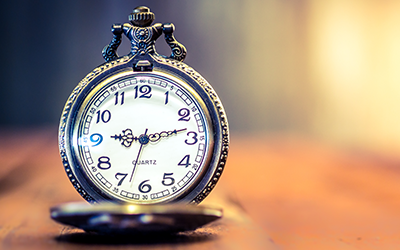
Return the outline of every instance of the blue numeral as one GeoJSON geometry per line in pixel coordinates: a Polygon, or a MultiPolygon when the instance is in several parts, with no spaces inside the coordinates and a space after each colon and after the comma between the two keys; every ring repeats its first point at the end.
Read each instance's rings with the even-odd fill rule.
{"type": "Polygon", "coordinates": [[[96,143],[92,145],[92,147],[97,146],[103,141],[103,136],[101,134],[95,133],[96,134],[92,134],[90,137],[90,141],[94,143],[96,143]]]}

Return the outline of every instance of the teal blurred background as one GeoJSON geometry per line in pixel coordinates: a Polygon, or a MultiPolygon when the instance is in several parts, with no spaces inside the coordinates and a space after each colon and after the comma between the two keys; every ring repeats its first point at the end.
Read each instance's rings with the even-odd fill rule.
{"type": "MultiPolygon", "coordinates": [[[[400,1],[388,0],[296,0],[150,1],[105,0],[41,1],[16,0],[3,2],[0,12],[1,24],[1,41],[0,128],[18,127],[57,126],[60,114],[67,97],[78,82],[90,71],[103,62],[100,51],[113,38],[110,29],[112,23],[125,23],[133,8],[139,5],[147,5],[156,15],[156,22],[173,22],[176,27],[175,37],[187,47],[188,55],[185,61],[203,75],[214,87],[224,103],[233,133],[295,134],[342,144],[367,145],[374,147],[395,148],[400,146],[400,1]]],[[[160,54],[171,53],[162,38],[158,40],[157,49],[160,54]]],[[[119,50],[120,55],[130,52],[128,40],[124,39],[119,50]]]]}

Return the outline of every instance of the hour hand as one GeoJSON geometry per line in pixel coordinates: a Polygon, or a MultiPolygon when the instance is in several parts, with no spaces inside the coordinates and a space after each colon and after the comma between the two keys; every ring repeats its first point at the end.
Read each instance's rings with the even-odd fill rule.
{"type": "Polygon", "coordinates": [[[159,133],[157,133],[149,134],[149,141],[153,142],[157,142],[158,141],[162,138],[165,138],[177,133],[180,132],[187,130],[187,128],[182,129],[178,130],[177,129],[170,131],[163,131],[159,133]]]}
{"type": "Polygon", "coordinates": [[[116,140],[117,140],[121,141],[121,145],[122,145],[128,148],[131,146],[133,141],[135,141],[139,140],[139,138],[133,135],[131,129],[124,129],[121,134],[112,136],[110,137],[113,138],[116,140]]]}

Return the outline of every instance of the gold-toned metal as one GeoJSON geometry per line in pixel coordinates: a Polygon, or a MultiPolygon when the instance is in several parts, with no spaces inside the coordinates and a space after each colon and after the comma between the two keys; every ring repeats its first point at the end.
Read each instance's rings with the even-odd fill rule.
{"type": "MultiPolygon", "coordinates": [[[[123,203],[127,202],[146,203],[161,203],[178,202],[199,204],[211,192],[220,178],[225,166],[229,148],[229,134],[228,123],[225,111],[218,96],[210,84],[198,73],[191,67],[182,62],[186,55],[186,49],[181,43],[177,42],[173,34],[175,27],[172,23],[151,25],[151,17],[149,23],[141,23],[138,27],[136,22],[112,25],[113,39],[104,49],[103,53],[106,63],[96,68],[80,81],[71,94],[66,103],[61,116],[59,131],[59,145],[62,162],[68,177],[74,187],[85,200],[92,203],[107,201],[123,203]],[[85,167],[82,150],[78,144],[78,136],[82,130],[83,118],[91,99],[105,87],[120,79],[137,76],[152,76],[165,78],[179,86],[189,94],[204,115],[204,126],[207,131],[206,146],[204,157],[201,163],[202,171],[196,175],[196,179],[177,193],[170,195],[166,199],[156,198],[152,201],[143,202],[144,198],[140,201],[118,199],[110,193],[111,191],[97,184],[93,177],[85,171],[85,167]],[[171,47],[172,53],[170,57],[163,56],[156,53],[155,48],[155,40],[164,33],[167,44],[171,47]],[[123,34],[129,38],[132,46],[130,55],[119,57],[116,52],[123,34]]],[[[132,13],[141,13],[145,15],[152,12],[146,7],[141,6],[135,9],[132,13]]],[[[147,129],[140,127],[148,141],[147,129]]],[[[170,128],[167,130],[174,130],[185,131],[181,128],[170,128]]],[[[153,131],[149,135],[154,135],[162,131],[153,131]]],[[[130,146],[130,142],[126,141],[124,147],[130,146]]],[[[134,159],[139,159],[140,151],[134,159]]],[[[131,20],[136,21],[135,17],[131,20]]],[[[136,162],[133,168],[135,170],[136,162]]]]}

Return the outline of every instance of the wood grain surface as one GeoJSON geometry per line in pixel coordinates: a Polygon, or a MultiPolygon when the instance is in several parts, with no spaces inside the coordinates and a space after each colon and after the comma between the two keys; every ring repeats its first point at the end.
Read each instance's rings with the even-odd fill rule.
{"type": "Polygon", "coordinates": [[[122,237],[109,237],[86,233],[80,230],[58,224],[50,219],[49,208],[62,203],[82,200],[69,182],[58,154],[56,128],[21,130],[0,130],[0,249],[88,249],[274,249],[400,249],[400,157],[394,154],[334,147],[302,137],[285,136],[233,135],[228,163],[220,182],[203,204],[224,207],[224,218],[192,232],[185,232],[174,236],[122,237]]]}
{"type": "Polygon", "coordinates": [[[16,131],[0,131],[0,249],[83,249],[113,249],[117,248],[132,249],[279,249],[262,227],[252,221],[242,208],[233,202],[218,189],[203,203],[224,208],[224,217],[217,221],[195,231],[180,233],[176,235],[157,235],[122,237],[98,235],[86,233],[81,230],[61,225],[51,220],[49,211],[50,207],[66,202],[83,200],[74,189],[65,175],[58,152],[56,128],[16,131]]]}

